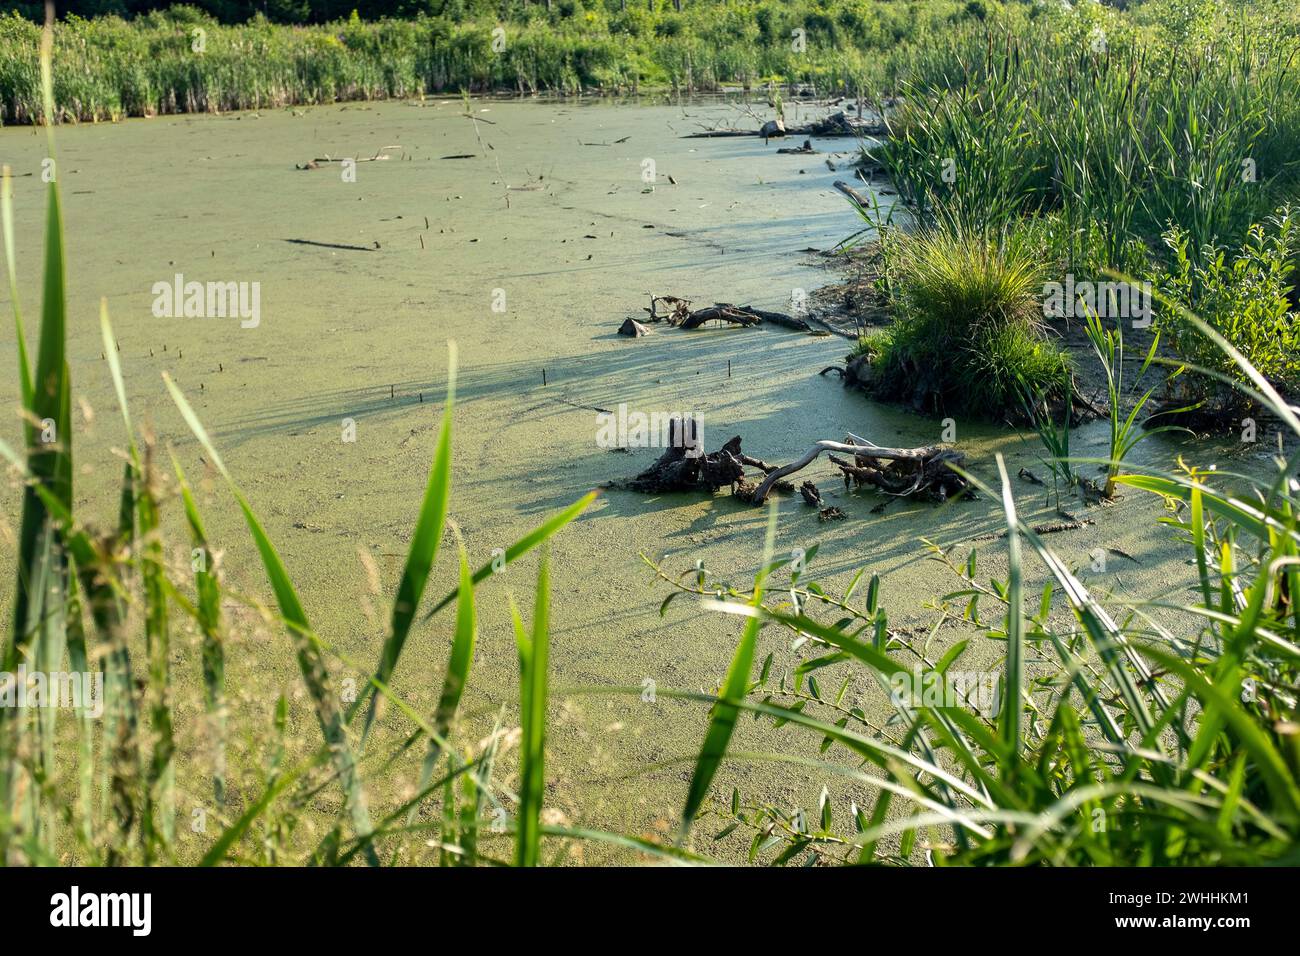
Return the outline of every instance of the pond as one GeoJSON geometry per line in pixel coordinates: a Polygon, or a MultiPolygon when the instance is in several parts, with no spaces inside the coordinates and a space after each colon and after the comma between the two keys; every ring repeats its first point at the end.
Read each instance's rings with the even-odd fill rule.
{"type": "MultiPolygon", "coordinates": [[[[815,141],[821,155],[779,155],[759,138],[687,139],[684,134],[738,119],[732,105],[493,101],[425,101],[149,119],[57,131],[68,248],[77,507],[112,525],[124,440],[99,336],[98,299],[108,299],[134,417],[172,448],[193,482],[227,581],[266,603],[271,597],[241,518],[172,404],[159,377],[167,370],[189,397],[280,551],[340,679],[363,683],[376,659],[435,445],[451,339],[460,352],[451,515],[475,566],[590,489],[637,474],[660,450],[602,448],[599,409],[698,415],[710,451],[738,433],[749,455],[786,463],[817,439],[855,433],[892,446],[940,441],[943,422],[873,403],[816,371],[843,358],[849,343],[775,328],[676,330],[660,325],[640,340],[616,334],[657,293],[789,312],[791,300],[836,278],[808,249],[828,249],[862,224],[832,184],[852,156],[848,140],[815,141]],[[155,309],[156,285],[181,281],[257,287],[258,320],[184,317],[184,309],[155,309]],[[313,159],[362,159],[299,170],[313,159]]],[[[744,585],[759,564],[766,514],[729,497],[647,496],[610,488],[554,544],[551,757],[547,803],[569,820],[629,833],[662,832],[675,822],[706,721],[704,706],[641,693],[563,693],[564,688],[711,690],[724,676],[739,625],[680,598],[659,614],[667,591],[640,556],[660,559],[670,576],[701,564],[720,579],[744,585]]],[[[960,583],[928,556],[922,537],[949,546],[1001,528],[996,501],[892,505],[878,515],[874,493],[848,494],[824,462],[805,472],[848,517],[824,524],[798,497],[782,496],[777,554],[820,545],[810,572],[832,592],[864,565],[881,574],[891,626],[923,632],[937,617],[929,606],[960,583]]],[[[1086,509],[1095,524],[1048,539],[1096,587],[1124,599],[1179,592],[1193,578],[1155,518],[1159,502],[1131,493],[1112,507],[1086,509]]],[[[473,731],[514,723],[517,665],[506,595],[530,613],[535,560],[526,558],[480,588],[482,634],[465,703],[473,731]]],[[[233,629],[227,667],[235,727],[266,727],[278,693],[297,686],[297,670],[281,627],[229,601],[233,629]]],[[[37,325],[44,137],[13,127],[0,131],[0,157],[15,169],[20,283],[30,333],[37,325]]],[[[416,628],[393,686],[424,714],[437,703],[452,622],[446,615],[416,628]]],[[[719,791],[808,806],[816,799],[818,773],[734,761],[718,777],[719,791]]],[[[994,475],[993,455],[1045,475],[1036,439],[1002,427],[957,421],[955,442],[985,479],[994,475]]],[[[196,696],[177,702],[182,792],[204,792],[185,765],[199,750],[197,644],[178,638],[172,666],[196,696]]],[[[732,748],[816,754],[815,741],[745,720],[732,748]]],[[[419,755],[393,767],[374,803],[388,805],[415,785],[419,755]]],[[[1022,509],[1038,521],[1056,518],[1041,488],[1017,483],[1022,509]]],[[[291,716],[299,749],[317,740],[309,705],[299,692],[291,716]]],[[[437,597],[454,586],[454,540],[448,536],[429,594],[437,597]]],[[[761,636],[779,674],[801,657],[777,631],[761,636]]],[[[981,576],[1005,572],[1005,544],[981,541],[981,576]]],[[[844,706],[885,709],[880,687],[851,686],[844,706]]],[[[1104,424],[1075,435],[1075,455],[1103,454],[1104,424]]],[[[13,547],[0,550],[0,601],[12,603],[13,547]]],[[[179,505],[167,505],[169,540],[187,562],[179,505]]],[[[963,662],[995,665],[1001,652],[984,641],[963,662]]],[[[9,323],[0,334],[0,367],[17,362],[9,323]]],[[[1151,441],[1139,453],[1168,465],[1175,447],[1151,441]]],[[[17,405],[16,377],[0,378],[0,403],[17,405]]],[[[19,497],[10,492],[0,513],[16,528],[19,497]]],[[[231,762],[254,755],[236,730],[231,762]]],[[[947,628],[930,645],[943,648],[961,629],[947,628]]],[[[3,436],[17,444],[18,421],[9,419],[3,436]]],[[[585,847],[588,862],[614,851],[585,847]]]]}

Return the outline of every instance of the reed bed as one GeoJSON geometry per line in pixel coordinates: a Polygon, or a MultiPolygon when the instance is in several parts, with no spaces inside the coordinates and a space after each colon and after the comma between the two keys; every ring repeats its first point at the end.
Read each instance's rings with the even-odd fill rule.
{"type": "Polygon", "coordinates": [[[901,193],[924,220],[940,215],[1004,235],[1026,217],[1050,215],[1059,223],[1063,258],[1072,271],[1091,276],[1142,263],[1145,251],[1161,252],[1161,235],[1172,226],[1183,230],[1193,256],[1214,243],[1240,243],[1249,228],[1295,192],[1299,176],[1300,37],[1282,21],[1261,19],[1249,6],[1236,16],[1225,13],[1214,33],[1188,37],[1173,18],[1157,32],[1141,29],[1136,20],[1091,4],[1093,12],[1058,18],[1054,28],[1001,33],[968,29],[954,32],[946,46],[914,61],[903,84],[903,99],[889,117],[891,135],[879,153],[901,193]]]}
{"type": "MultiPolygon", "coordinates": [[[[1037,10],[1025,28],[991,28],[982,23],[961,25],[907,58],[895,107],[884,111],[889,135],[867,152],[897,187],[912,224],[970,246],[991,245],[1029,255],[1051,283],[1146,282],[1159,292],[1143,303],[1189,372],[1173,389],[1178,404],[1212,400],[1217,410],[1235,413],[1242,408],[1241,393],[1220,388],[1214,375],[1245,383],[1248,379],[1183,314],[1198,313],[1292,399],[1298,386],[1293,347],[1300,324],[1292,278],[1298,263],[1290,209],[1300,190],[1300,31],[1295,13],[1271,3],[1186,5],[1150,0],[1125,13],[1092,3],[1070,10],[1037,10]]],[[[1010,375],[1035,392],[1043,388],[1036,348],[1029,339],[1011,349],[1010,375]]],[[[906,278],[909,242],[884,243],[901,261],[887,264],[886,279],[906,278]]],[[[1017,411],[1016,389],[1003,388],[991,414],[996,418],[1017,411]]],[[[952,408],[960,410],[980,394],[954,379],[952,408]]],[[[907,315],[907,282],[894,285],[900,314],[907,315]]],[[[1069,302],[1067,316],[1100,307],[1069,302]]]]}
{"type": "MultiPolygon", "coordinates": [[[[496,10],[369,22],[355,18],[314,25],[275,24],[259,16],[243,24],[222,24],[187,7],[125,21],[113,16],[57,24],[55,90],[60,120],[99,121],[182,112],[224,112],[354,100],[405,98],[444,92],[554,93],[716,90],[725,85],[760,87],[770,82],[810,84],[823,91],[863,92],[878,87],[887,50],[974,15],[954,0],[860,0],[826,9],[811,1],[688,4],[680,14],[669,4],[560,4],[548,15],[540,5],[516,5],[504,20],[496,10]]],[[[34,63],[41,28],[14,13],[0,19],[0,123],[29,123],[40,114],[39,78],[34,63]]]]}

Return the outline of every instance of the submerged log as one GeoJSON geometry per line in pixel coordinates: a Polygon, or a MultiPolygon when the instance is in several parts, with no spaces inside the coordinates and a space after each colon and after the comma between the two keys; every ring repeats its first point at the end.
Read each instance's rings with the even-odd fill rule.
{"type": "Polygon", "coordinates": [[[835,180],[832,185],[835,189],[839,191],[852,201],[855,206],[862,212],[870,212],[873,208],[871,201],[853,187],[841,180],[835,180]]]}
{"type": "Polygon", "coordinates": [[[739,307],[741,311],[755,316],[766,323],[773,324],[799,331],[812,331],[812,327],[805,319],[783,313],[757,309],[749,305],[739,307]]]}
{"type": "Polygon", "coordinates": [[[684,330],[689,330],[697,328],[708,321],[714,320],[727,322],[745,327],[756,325],[762,321],[758,316],[726,305],[719,304],[714,306],[695,310],[679,323],[679,327],[684,330]]]}
{"type": "Polygon", "coordinates": [[[786,135],[824,138],[853,136],[858,137],[887,135],[887,128],[883,122],[863,119],[839,111],[819,120],[798,126],[786,127],[781,120],[766,121],[757,129],[741,129],[731,128],[704,130],[685,134],[683,138],[711,138],[757,136],[767,138],[786,135]]]}
{"type": "Polygon", "coordinates": [[[800,147],[782,147],[777,150],[777,154],[802,155],[810,155],[818,153],[813,147],[810,140],[806,139],[800,147]]]}
{"type": "Polygon", "coordinates": [[[718,303],[704,308],[692,309],[690,300],[670,295],[652,296],[650,307],[646,310],[652,322],[664,321],[685,330],[693,330],[710,321],[719,321],[747,327],[766,323],[806,332],[813,331],[813,327],[804,319],[784,313],[760,309],[748,305],[736,307],[729,303],[718,303]],[[660,312],[660,306],[667,306],[666,314],[660,312]]]}
{"type": "Polygon", "coordinates": [[[800,487],[800,491],[801,495],[807,504],[819,508],[823,507],[822,499],[819,491],[814,483],[806,480],[800,487]]]}
{"type": "Polygon", "coordinates": [[[805,134],[823,137],[852,135],[857,136],[871,135],[876,136],[884,134],[887,130],[882,122],[871,121],[848,115],[841,110],[831,115],[802,127],[789,131],[798,134],[805,134]]]}

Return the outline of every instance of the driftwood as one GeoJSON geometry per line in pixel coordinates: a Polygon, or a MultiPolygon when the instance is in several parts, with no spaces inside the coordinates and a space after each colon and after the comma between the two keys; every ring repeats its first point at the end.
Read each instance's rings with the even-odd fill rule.
{"type": "Polygon", "coordinates": [[[820,493],[815,484],[810,481],[804,481],[799,490],[806,503],[818,508],[818,516],[820,521],[844,519],[846,516],[842,510],[834,506],[827,506],[821,497],[820,493]]]}
{"type": "Polygon", "coordinates": [[[627,318],[619,330],[619,334],[631,337],[643,337],[650,334],[651,329],[631,318],[627,318]]]}
{"type": "Polygon", "coordinates": [[[744,469],[741,460],[741,440],[739,436],[732,437],[719,451],[708,454],[702,453],[699,425],[693,418],[688,417],[669,421],[669,446],[656,462],[629,482],[627,486],[632,490],[654,493],[698,490],[712,492],[724,486],[731,486],[734,494],[737,484],[744,481],[744,469]]]}
{"type": "Polygon", "coordinates": [[[679,327],[684,330],[694,329],[711,320],[724,321],[746,327],[759,324],[762,320],[757,316],[730,306],[720,304],[714,306],[695,310],[679,323],[679,327]]]}
{"type": "Polygon", "coordinates": [[[860,437],[850,434],[847,442],[818,441],[798,460],[769,472],[752,495],[754,504],[763,503],[775,482],[806,467],[824,452],[854,456],[851,462],[831,458],[843,474],[846,484],[870,485],[894,496],[919,496],[939,501],[952,497],[970,495],[970,490],[966,481],[948,466],[964,462],[964,455],[953,449],[938,445],[909,448],[891,448],[879,446],[860,437]]]}
{"type": "MultiPolygon", "coordinates": [[[[1070,517],[1062,521],[1039,524],[1032,527],[1033,532],[1038,535],[1044,535],[1079,529],[1096,524],[1093,519],[1079,519],[1070,517]]],[[[1008,536],[1008,531],[1004,529],[999,531],[986,533],[967,539],[968,543],[1002,539],[1008,536]]],[[[1138,563],[1136,559],[1126,553],[1121,554],[1138,563]]],[[[1113,552],[1119,549],[1106,549],[1113,552]]],[[[1062,512],[1063,518],[1066,514],[1062,512]]]]}
{"type": "Polygon", "coordinates": [[[643,310],[648,313],[650,322],[666,321],[670,325],[686,330],[696,329],[709,321],[721,321],[746,327],[750,327],[764,323],[777,325],[799,331],[812,331],[812,327],[806,320],[783,313],[759,309],[749,305],[736,307],[728,303],[719,303],[699,309],[691,309],[691,300],[669,295],[651,296],[650,308],[643,310]],[[661,314],[659,310],[662,305],[667,310],[661,314]]]}
{"type": "Polygon", "coordinates": [[[841,180],[837,180],[832,183],[834,188],[849,198],[860,211],[866,212],[870,212],[873,207],[871,201],[853,187],[841,180]]]}
{"type": "Polygon", "coordinates": [[[849,136],[880,136],[887,132],[883,122],[865,120],[840,111],[805,126],[787,130],[792,135],[806,135],[822,137],[849,136]]]}
{"type": "Polygon", "coordinates": [[[703,130],[683,135],[683,138],[716,138],[749,137],[759,135],[757,130],[726,128],[724,129],[703,130]]]}
{"type": "Polygon", "coordinates": [[[818,152],[813,148],[810,140],[806,139],[800,147],[782,147],[777,150],[777,154],[798,155],[811,155],[818,152]]]}
{"type": "Polygon", "coordinates": [[[800,487],[800,491],[801,495],[807,504],[820,508],[824,506],[820,493],[815,484],[810,481],[804,481],[800,487]]]}
{"type": "Polygon", "coordinates": [[[888,131],[882,122],[865,120],[840,111],[817,121],[794,127],[783,127],[782,132],[774,132],[776,120],[766,122],[758,130],[733,128],[706,130],[685,134],[684,138],[713,138],[759,136],[766,138],[783,135],[827,138],[853,136],[882,136],[888,131]]]}
{"type": "MultiPolygon", "coordinates": [[[[889,495],[939,501],[955,497],[974,497],[966,480],[948,466],[963,463],[964,455],[951,448],[939,445],[904,448],[883,448],[850,433],[846,442],[818,441],[802,458],[786,466],[774,466],[742,452],[740,436],[734,436],[715,452],[704,454],[699,438],[699,423],[688,417],[669,422],[669,446],[658,460],[624,485],[631,490],[652,493],[703,491],[710,493],[729,486],[734,496],[755,505],[764,503],[771,490],[794,491],[794,487],[785,477],[804,468],[824,452],[836,452],[853,457],[849,461],[831,456],[848,484],[869,485],[889,495]],[[762,480],[756,483],[745,476],[745,466],[764,472],[762,480]]],[[[806,480],[799,490],[806,502],[818,508],[821,520],[845,517],[839,508],[828,507],[814,484],[806,480]]]]}
{"type": "Polygon", "coordinates": [[[326,164],[351,162],[358,163],[390,160],[390,156],[381,152],[369,157],[345,157],[335,158],[327,156],[314,158],[303,164],[295,164],[295,168],[301,171],[317,169],[326,164]]]}
{"type": "Polygon", "coordinates": [[[753,315],[766,323],[773,324],[800,331],[812,331],[812,327],[806,320],[783,313],[758,309],[747,305],[739,307],[740,311],[753,315]]]}

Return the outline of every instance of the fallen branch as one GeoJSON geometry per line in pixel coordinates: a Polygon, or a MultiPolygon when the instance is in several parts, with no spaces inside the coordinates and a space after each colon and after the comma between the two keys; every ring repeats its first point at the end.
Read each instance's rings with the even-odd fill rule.
{"type": "Polygon", "coordinates": [[[808,466],[824,452],[836,452],[854,457],[854,463],[835,460],[847,481],[854,480],[860,485],[872,485],[893,495],[906,496],[924,493],[937,500],[969,492],[966,481],[948,467],[949,463],[959,463],[965,459],[960,452],[938,445],[903,448],[882,447],[850,433],[847,442],[824,440],[817,442],[798,460],[769,472],[751,497],[755,504],[762,504],[777,481],[808,466]]]}
{"type": "Polygon", "coordinates": [[[698,309],[691,309],[691,300],[669,295],[651,296],[650,306],[646,311],[651,322],[665,321],[684,330],[696,329],[708,321],[722,321],[746,327],[767,323],[805,332],[813,331],[812,327],[806,320],[783,313],[760,309],[750,306],[734,306],[729,303],[721,303],[698,309]],[[661,314],[659,310],[661,305],[667,308],[666,314],[661,314]]]}
{"type": "Polygon", "coordinates": [[[826,138],[854,136],[883,136],[888,131],[882,122],[865,120],[839,111],[819,120],[799,126],[781,127],[780,132],[774,132],[773,121],[762,124],[759,129],[744,130],[731,128],[706,130],[685,134],[683,138],[712,138],[758,136],[768,138],[782,135],[826,138]]]}
{"type": "MultiPolygon", "coordinates": [[[[690,417],[669,420],[668,449],[648,468],[621,486],[632,490],[651,493],[686,491],[714,492],[729,485],[733,495],[752,504],[762,504],[773,489],[790,492],[796,489],[785,477],[804,468],[824,452],[838,452],[853,457],[850,462],[830,456],[833,463],[840,468],[846,482],[868,485],[894,497],[916,496],[939,502],[952,497],[974,497],[967,482],[949,466],[964,461],[962,453],[941,445],[901,448],[882,447],[850,433],[846,442],[818,441],[802,458],[786,466],[775,466],[741,451],[741,437],[736,435],[718,450],[705,455],[699,441],[699,423],[690,417]],[[745,466],[765,473],[758,484],[745,475],[745,466]]],[[[827,507],[817,487],[807,480],[799,490],[807,502],[818,507],[822,520],[844,517],[838,508],[827,507]]]]}
{"type": "Polygon", "coordinates": [[[812,327],[806,320],[783,313],[757,309],[749,305],[739,307],[741,311],[757,317],[766,323],[778,325],[798,331],[811,331],[812,327]]]}
{"type": "Polygon", "coordinates": [[[846,517],[843,511],[837,507],[826,505],[822,498],[815,484],[810,481],[804,481],[800,488],[800,492],[806,503],[818,508],[818,516],[820,521],[839,520],[846,517]]]}
{"type": "Polygon", "coordinates": [[[873,208],[871,201],[866,197],[844,181],[836,180],[832,184],[835,189],[839,191],[852,201],[855,206],[862,212],[871,212],[873,208]]]}
{"type": "Polygon", "coordinates": [[[695,310],[679,323],[679,328],[686,330],[694,329],[711,320],[723,321],[742,326],[747,327],[759,324],[763,320],[751,313],[725,305],[714,306],[695,310]]]}
{"type": "Polygon", "coordinates": [[[777,150],[777,154],[798,155],[810,155],[818,153],[813,147],[810,140],[805,139],[804,143],[798,147],[784,147],[777,150]]]}
{"type": "MultiPolygon", "coordinates": [[[[1032,527],[1033,532],[1038,535],[1045,535],[1080,529],[1096,523],[1091,519],[1071,519],[1063,521],[1044,523],[1032,527]]],[[[975,536],[966,540],[973,542],[1002,539],[1006,537],[1008,533],[1006,529],[996,532],[991,532],[975,536]]]]}

